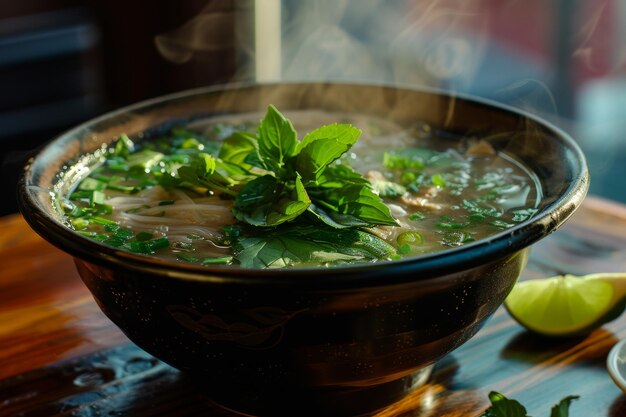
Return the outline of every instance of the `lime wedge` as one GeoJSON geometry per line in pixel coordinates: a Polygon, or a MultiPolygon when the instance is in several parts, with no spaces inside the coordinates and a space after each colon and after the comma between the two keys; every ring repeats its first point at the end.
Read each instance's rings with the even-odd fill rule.
{"type": "Polygon", "coordinates": [[[626,273],[600,273],[583,276],[564,275],[540,279],[521,281],[516,284],[504,303],[507,310],[516,321],[529,330],[543,335],[564,337],[586,334],[605,323],[618,317],[624,310],[626,302],[626,273]]]}

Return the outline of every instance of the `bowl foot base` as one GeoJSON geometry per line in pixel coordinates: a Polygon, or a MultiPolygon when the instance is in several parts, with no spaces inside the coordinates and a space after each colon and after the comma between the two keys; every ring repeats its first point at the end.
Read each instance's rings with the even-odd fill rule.
{"type": "Polygon", "coordinates": [[[234,390],[229,392],[217,391],[213,389],[207,394],[215,404],[227,410],[245,416],[333,416],[370,416],[401,399],[428,381],[434,365],[430,365],[413,373],[395,380],[371,386],[347,387],[339,387],[309,390],[298,390],[282,387],[260,387],[259,392],[249,393],[234,390]]]}

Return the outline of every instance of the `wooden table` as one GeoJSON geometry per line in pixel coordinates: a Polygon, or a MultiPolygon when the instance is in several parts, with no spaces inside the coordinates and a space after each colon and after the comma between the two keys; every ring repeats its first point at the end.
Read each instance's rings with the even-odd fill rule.
{"type": "MultiPolygon", "coordinates": [[[[182,374],[150,356],[131,343],[100,311],[77,275],[71,258],[38,237],[17,214],[0,219],[0,416],[137,416],[176,415],[227,416],[232,415],[213,404],[182,374]]],[[[571,417],[626,417],[626,397],[613,383],[606,371],[605,361],[608,351],[620,339],[626,337],[626,315],[583,338],[572,340],[546,340],[525,332],[501,307],[474,338],[439,362],[429,383],[404,400],[381,412],[378,416],[479,416],[488,405],[487,394],[493,389],[524,403],[530,415],[537,417],[548,416],[550,407],[563,397],[574,393],[582,397],[571,406],[571,417]]],[[[589,197],[583,206],[570,221],[557,232],[535,245],[530,264],[522,277],[544,276],[567,272],[577,274],[605,271],[626,271],[626,206],[589,197]]]]}

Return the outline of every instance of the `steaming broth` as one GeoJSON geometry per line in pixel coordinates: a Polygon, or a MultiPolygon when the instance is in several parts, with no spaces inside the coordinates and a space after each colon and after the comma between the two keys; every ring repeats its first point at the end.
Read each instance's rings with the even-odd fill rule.
{"type": "MultiPolygon", "coordinates": [[[[241,218],[256,218],[255,209],[244,215],[238,212],[240,186],[222,190],[229,182],[204,187],[203,183],[191,185],[179,181],[190,170],[180,169],[205,154],[216,156],[224,154],[223,147],[240,131],[254,132],[261,115],[225,116],[171,130],[164,136],[145,140],[137,146],[122,138],[102,157],[101,164],[86,177],[63,203],[69,225],[83,235],[115,247],[183,262],[240,265],[247,267],[274,267],[373,262],[423,254],[466,244],[500,232],[533,215],[541,194],[536,182],[525,168],[504,154],[498,154],[485,142],[474,140],[449,140],[422,125],[407,130],[383,120],[347,115],[340,118],[364,131],[359,140],[331,166],[339,173],[337,166],[348,167],[360,173],[368,183],[367,187],[380,197],[397,223],[346,227],[324,217],[324,206],[313,216],[310,207],[295,226],[286,221],[273,227],[242,225],[241,218]]],[[[335,123],[339,117],[335,114],[308,111],[289,113],[290,118],[298,132],[309,132],[321,125],[335,123]]],[[[336,194],[331,201],[340,201],[351,187],[324,190],[336,194]]],[[[307,191],[313,199],[312,207],[323,206],[315,198],[320,189],[311,188],[307,191]]],[[[255,168],[247,160],[237,159],[242,166],[255,168]]],[[[232,172],[233,181],[248,174],[232,172]]]]}

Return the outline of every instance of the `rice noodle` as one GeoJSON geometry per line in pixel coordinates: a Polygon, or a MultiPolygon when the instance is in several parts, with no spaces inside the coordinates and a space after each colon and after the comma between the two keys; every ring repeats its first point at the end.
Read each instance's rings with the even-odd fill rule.
{"type": "Polygon", "coordinates": [[[113,207],[112,220],[118,221],[120,225],[136,232],[142,231],[157,232],[168,235],[172,241],[190,242],[189,235],[195,235],[209,241],[216,241],[221,235],[218,230],[225,225],[234,223],[234,218],[231,212],[233,202],[213,196],[192,198],[182,190],[175,190],[167,191],[158,185],[134,195],[115,195],[105,201],[113,207]],[[167,200],[167,204],[158,205],[167,200]]]}

